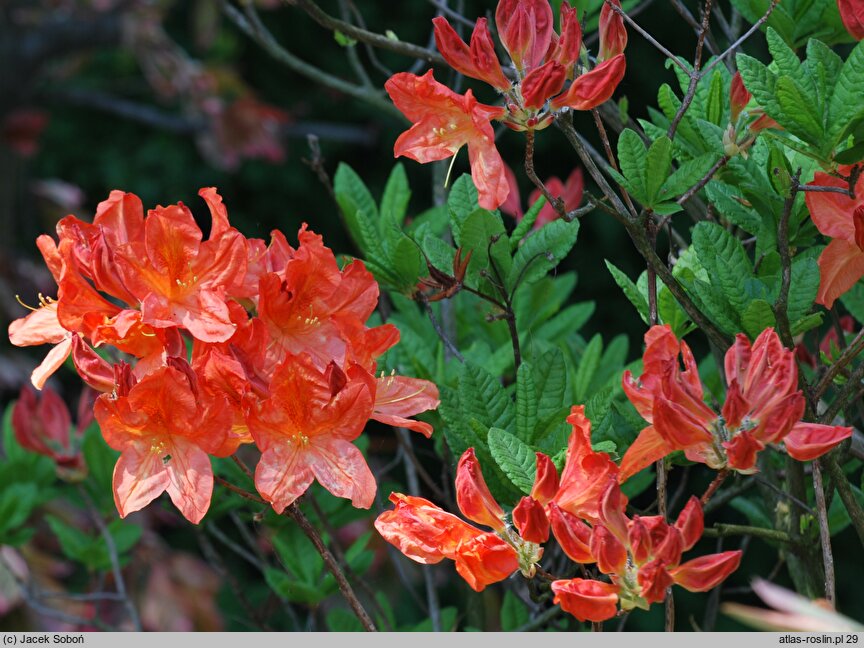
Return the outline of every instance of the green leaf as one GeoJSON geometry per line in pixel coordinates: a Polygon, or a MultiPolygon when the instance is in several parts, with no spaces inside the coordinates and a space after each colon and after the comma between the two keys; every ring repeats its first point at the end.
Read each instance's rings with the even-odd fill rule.
{"type": "Polygon", "coordinates": [[[401,226],[404,222],[411,193],[404,167],[401,163],[397,163],[391,172],[382,195],[380,212],[382,221],[401,226]]]}
{"type": "Polygon", "coordinates": [[[379,242],[380,236],[377,225],[378,215],[377,205],[368,189],[361,179],[351,167],[341,162],[334,177],[334,192],[352,238],[364,255],[380,259],[383,255],[383,250],[379,242]]]}
{"type": "Polygon", "coordinates": [[[527,239],[521,245],[513,258],[512,265],[506,279],[505,284],[511,292],[521,283],[532,283],[544,276],[564,259],[576,243],[579,229],[579,221],[568,222],[559,219],[547,224],[527,239]]]}
{"type": "Polygon", "coordinates": [[[671,200],[684,193],[702,179],[716,162],[718,158],[712,153],[707,153],[682,163],[663,184],[657,196],[658,200],[671,200]]]}
{"type": "Polygon", "coordinates": [[[777,82],[777,76],[762,63],[756,59],[740,52],[736,57],[737,66],[745,86],[755,99],[757,104],[763,108],[773,118],[779,121],[782,117],[776,97],[775,87],[777,82]]]}
{"type": "Polygon", "coordinates": [[[723,119],[726,100],[725,95],[725,88],[722,75],[719,71],[715,71],[711,78],[706,107],[706,120],[719,126],[723,126],[723,119]]]}
{"type": "Polygon", "coordinates": [[[560,409],[565,403],[567,380],[567,370],[563,354],[557,351],[549,351],[541,357],[534,374],[534,380],[538,396],[537,413],[537,418],[541,420],[560,409]]]}
{"type": "Polygon", "coordinates": [[[537,201],[530,207],[514,230],[511,235],[510,242],[511,252],[515,252],[523,238],[529,233],[535,222],[540,212],[547,202],[545,196],[541,194],[537,201]]]}
{"type": "Polygon", "coordinates": [[[652,142],[646,157],[644,185],[645,187],[644,204],[650,207],[655,203],[661,188],[669,175],[672,159],[672,143],[668,137],[664,136],[652,142]]]}
{"type": "Polygon", "coordinates": [[[447,204],[451,217],[454,236],[456,235],[462,224],[467,217],[479,207],[478,202],[478,193],[469,174],[463,174],[454,183],[448,196],[447,204]]]}
{"type": "Polygon", "coordinates": [[[843,66],[838,77],[829,105],[828,118],[828,137],[831,143],[835,146],[845,138],[846,134],[852,131],[860,120],[864,119],[864,104],[861,100],[861,94],[864,87],[864,41],[860,41],[852,51],[843,66]]]}
{"type": "Polygon", "coordinates": [[[770,304],[764,300],[758,299],[749,303],[741,316],[741,323],[745,331],[751,339],[756,338],[765,329],[776,325],[775,316],[770,304]]]}
{"type": "Polygon", "coordinates": [[[516,426],[515,430],[516,436],[527,443],[530,443],[537,420],[538,400],[532,365],[527,362],[523,362],[517,371],[516,392],[516,426]]]}
{"type": "Polygon", "coordinates": [[[508,590],[505,593],[501,606],[500,619],[502,631],[507,632],[515,631],[530,621],[530,615],[525,605],[514,595],[512,591],[508,590]]]}
{"type": "Polygon", "coordinates": [[[795,53],[777,33],[774,29],[769,27],[766,34],[769,50],[772,56],[779,76],[789,76],[807,95],[816,95],[816,88],[812,79],[795,53]]]}
{"type": "Polygon", "coordinates": [[[13,536],[13,532],[23,525],[39,502],[37,485],[30,483],[15,483],[0,490],[0,544],[13,544],[10,540],[13,536]]]}
{"type": "Polygon", "coordinates": [[[579,362],[574,381],[575,399],[578,402],[584,402],[589,395],[589,389],[599,366],[603,348],[603,342],[599,333],[593,336],[585,349],[579,362]]]}
{"type": "Polygon", "coordinates": [[[500,215],[492,213],[479,207],[467,217],[460,228],[458,237],[454,236],[457,245],[463,248],[463,254],[472,251],[472,255],[466,276],[466,283],[476,288],[482,271],[488,271],[492,277],[502,276],[506,278],[511,266],[511,261],[509,243],[505,228],[500,215]],[[492,267],[493,261],[495,265],[494,271],[492,267]]]}
{"type": "Polygon", "coordinates": [[[624,273],[608,260],[604,261],[608,269],[617,284],[629,301],[637,310],[643,321],[647,324],[649,320],[649,306],[646,297],[639,291],[637,287],[624,273]]]}
{"type": "Polygon", "coordinates": [[[809,96],[791,77],[782,76],[777,79],[775,88],[776,100],[781,112],[780,118],[776,120],[795,135],[819,148],[823,134],[823,128],[820,117],[815,111],[815,97],[809,96]]]}
{"type": "Polygon", "coordinates": [[[753,276],[752,265],[740,241],[716,223],[704,221],[697,224],[693,231],[692,239],[695,250],[702,265],[708,272],[712,285],[718,286],[726,299],[739,313],[746,307],[747,297],[744,287],[744,282],[753,276]]]}
{"type": "Polygon", "coordinates": [[[818,291],[820,280],[820,272],[818,264],[812,257],[801,257],[795,259],[792,264],[790,288],[789,292],[787,313],[790,322],[795,322],[807,315],[812,308],[818,291]]]}
{"type": "Polygon", "coordinates": [[[644,143],[636,132],[628,128],[623,131],[619,137],[617,149],[621,171],[632,189],[632,192],[638,196],[644,196],[648,194],[645,183],[645,175],[647,154],[644,143]]]}
{"type": "Polygon", "coordinates": [[[493,427],[489,430],[488,437],[489,449],[495,461],[501,469],[514,485],[526,494],[530,493],[536,477],[536,457],[534,451],[525,443],[505,430],[493,427]]]}
{"type": "Polygon", "coordinates": [[[328,592],[323,591],[319,585],[302,582],[278,569],[267,567],[264,573],[265,581],[275,594],[282,599],[292,602],[313,605],[318,603],[328,596],[328,592]]]}
{"type": "Polygon", "coordinates": [[[498,379],[490,374],[485,369],[468,363],[464,363],[459,383],[461,395],[461,402],[464,408],[466,417],[473,417],[487,429],[492,427],[509,428],[514,421],[513,404],[498,379]]]}

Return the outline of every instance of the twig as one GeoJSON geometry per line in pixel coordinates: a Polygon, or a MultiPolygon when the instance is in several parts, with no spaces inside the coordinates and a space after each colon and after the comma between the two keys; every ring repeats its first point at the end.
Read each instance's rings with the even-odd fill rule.
{"type": "Polygon", "coordinates": [[[849,482],[849,481],[833,453],[829,453],[824,459],[825,465],[834,483],[838,493],[849,515],[850,519],[862,545],[864,545],[864,511],[858,502],[849,482]]]}
{"type": "Polygon", "coordinates": [[[441,327],[429,302],[425,295],[419,293],[417,298],[423,305],[433,327],[437,334],[451,354],[461,363],[465,363],[465,358],[451,340],[447,336],[441,327]]]}
{"type": "Polygon", "coordinates": [[[342,594],[363,626],[366,631],[377,631],[374,623],[357,597],[335,558],[326,546],[316,528],[312,525],[299,508],[295,501],[285,509],[285,514],[297,523],[316,548],[330,571],[333,575],[342,594]]]}
{"type": "Polygon", "coordinates": [[[227,0],[223,0],[223,12],[238,28],[262,47],[273,59],[312,81],[362,100],[391,115],[402,117],[401,113],[380,92],[363,86],[350,83],[305,62],[281,46],[259,20],[253,25],[234,7],[227,0]]]}
{"type": "Polygon", "coordinates": [[[430,63],[446,65],[445,59],[437,52],[411,43],[407,43],[383,34],[372,32],[343,21],[331,16],[324,11],[312,0],[283,0],[283,4],[297,6],[325,29],[338,31],[346,36],[382,49],[387,50],[413,58],[420,59],[430,63]]]}
{"type": "Polygon", "coordinates": [[[711,527],[705,527],[703,535],[707,537],[723,537],[747,535],[763,539],[792,545],[795,544],[792,537],[784,531],[773,529],[740,525],[718,523],[711,527]]]}
{"type": "Polygon", "coordinates": [[[524,166],[527,176],[546,198],[549,205],[558,213],[561,218],[567,219],[567,213],[563,200],[551,194],[545,185],[537,175],[534,166],[534,148],[535,134],[533,130],[528,130],[525,132],[526,140],[524,166]]]}
{"type": "Polygon", "coordinates": [[[727,164],[730,159],[729,155],[725,155],[720,158],[717,161],[699,181],[689,189],[676,201],[678,205],[682,205],[685,203],[703,189],[718,171],[727,164]]]}
{"type": "Polygon", "coordinates": [[[765,14],[746,32],[728,48],[707,65],[705,67],[702,72],[703,75],[707,74],[711,69],[725,59],[729,55],[735,51],[742,44],[765,23],[781,0],[772,0],[765,14]]]}
{"type": "Polygon", "coordinates": [[[836,584],[834,564],[828,518],[827,507],[821,469],[820,460],[816,459],[812,463],[812,475],[817,508],[825,577],[825,599],[833,606],[836,600],[836,584]]]}
{"type": "Polygon", "coordinates": [[[789,246],[789,220],[794,203],[798,193],[800,182],[801,169],[799,168],[796,173],[791,179],[790,193],[785,202],[784,207],[778,227],[778,240],[777,245],[781,263],[781,284],[779,293],[773,308],[780,337],[786,347],[792,350],[794,346],[788,314],[788,300],[791,283],[791,269],[792,261],[789,246]]]}
{"type": "Polygon", "coordinates": [[[711,483],[702,496],[700,501],[703,506],[707,504],[711,498],[725,480],[729,474],[729,469],[722,469],[717,474],[715,478],[711,483]]]}
{"type": "Polygon", "coordinates": [[[538,629],[542,627],[546,624],[552,621],[557,617],[563,614],[563,610],[557,605],[546,610],[540,614],[534,619],[524,624],[516,629],[515,632],[530,632],[538,629]]]}
{"type": "Polygon", "coordinates": [[[135,631],[140,632],[142,628],[140,618],[133,602],[127,592],[125,582],[119,562],[119,557],[115,541],[103,519],[98,509],[89,495],[83,487],[79,485],[78,491],[85,503],[91,518],[98,529],[105,543],[108,552],[117,593],[122,599],[128,615],[135,631]]]}

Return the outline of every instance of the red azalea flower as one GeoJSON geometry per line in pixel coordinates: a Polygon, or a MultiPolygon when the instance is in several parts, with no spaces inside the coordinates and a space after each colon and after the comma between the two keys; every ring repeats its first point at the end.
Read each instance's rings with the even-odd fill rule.
{"type": "Polygon", "coordinates": [[[654,326],[646,334],[646,349],[643,357],[644,373],[638,380],[626,371],[622,380],[625,392],[638,411],[651,425],[643,430],[622,458],[620,480],[624,480],[673,451],[682,449],[689,460],[706,464],[713,469],[727,468],[744,473],[755,472],[756,455],[769,444],[783,443],[790,456],[801,461],[813,459],[823,454],[851,435],[852,428],[804,423],[799,420],[804,412],[804,397],[797,388],[798,375],[793,352],[784,348],[773,328],[763,331],[752,346],[746,337],[739,334],[727,353],[725,371],[729,386],[721,417],[703,402],[703,391],[694,359],[686,343],[677,341],[669,326],[654,326]],[[685,369],[681,370],[677,360],[680,351],[685,369]]]}
{"type": "MultiPolygon", "coordinates": [[[[864,274],[864,173],[857,180],[854,200],[843,194],[832,192],[806,192],[805,200],[813,221],[819,231],[832,239],[819,257],[820,281],[816,302],[830,308],[836,299],[849,290],[864,274]]],[[[848,183],[839,178],[822,172],[815,172],[813,183],[817,185],[848,188],[848,183]]],[[[847,166],[838,168],[839,173],[848,175],[852,168],[847,166]]]]}

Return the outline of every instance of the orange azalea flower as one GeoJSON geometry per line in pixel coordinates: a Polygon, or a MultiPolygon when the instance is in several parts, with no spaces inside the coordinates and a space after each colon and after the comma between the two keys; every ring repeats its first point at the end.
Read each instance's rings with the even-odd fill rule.
{"type": "Polygon", "coordinates": [[[584,563],[596,562],[600,572],[610,576],[611,583],[579,578],[553,581],[554,602],[581,621],[602,621],[617,615],[619,605],[624,612],[637,608],[646,609],[665,598],[665,590],[674,583],[690,591],[701,592],[714,588],[739,567],[741,550],[702,556],[681,564],[682,553],[693,547],[701,536],[704,528],[701,505],[697,497],[692,497],[673,526],[666,523],[661,516],[635,516],[631,519],[624,514],[624,499],[615,481],[608,483],[599,508],[600,516],[592,525],[588,536],[578,525],[586,526],[574,517],[566,517],[553,527],[567,555],[573,537],[581,537],[578,560],[584,563]]]}
{"type": "Polygon", "coordinates": [[[116,506],[122,518],[142,508],[166,491],[175,505],[188,520],[196,524],[204,517],[209,506],[213,485],[213,472],[208,454],[219,454],[231,425],[231,414],[226,402],[219,399],[205,400],[205,393],[199,389],[196,376],[185,360],[173,359],[172,366],[165,366],[148,374],[137,384],[119,384],[117,395],[102,394],[96,401],[95,415],[107,444],[122,453],[114,469],[113,485],[116,506]]]}
{"type": "MultiPolygon", "coordinates": [[[[223,342],[232,336],[236,328],[229,315],[226,298],[240,291],[245,274],[247,253],[244,237],[219,218],[220,210],[210,210],[214,217],[210,238],[202,242],[203,236],[190,211],[181,203],[150,210],[143,224],[143,235],[114,249],[118,272],[126,287],[141,306],[142,322],[157,328],[184,326],[195,338],[208,342],[223,342]]],[[[200,193],[208,202],[221,201],[214,189],[203,189],[200,193]]]]}
{"type": "Polygon", "coordinates": [[[315,479],[336,496],[350,499],[357,508],[369,508],[373,502],[376,489],[375,480],[361,452],[351,442],[359,436],[372,413],[373,399],[365,380],[353,366],[345,373],[333,361],[322,371],[308,354],[295,356],[288,353],[274,373],[268,398],[251,406],[247,420],[251,434],[262,454],[255,472],[255,484],[259,493],[279,513],[305,492],[315,479]]]}
{"type": "Polygon", "coordinates": [[[480,524],[494,528],[495,532],[485,532],[444,511],[425,499],[393,493],[390,497],[396,508],[379,515],[374,526],[384,538],[413,560],[425,564],[437,563],[446,558],[455,561],[457,571],[475,591],[481,591],[489,584],[503,580],[519,569],[527,576],[533,576],[537,563],[542,555],[542,550],[537,544],[517,535],[506,525],[504,512],[489,492],[472,447],[462,455],[458,464],[456,482],[457,504],[465,517],[480,524]]]}
{"type": "Polygon", "coordinates": [[[502,159],[496,148],[491,121],[502,117],[505,112],[504,108],[489,106],[478,102],[470,89],[463,95],[459,95],[435,80],[431,70],[421,77],[408,73],[398,73],[386,81],[385,88],[397,108],[413,123],[412,127],[398,138],[394,146],[395,157],[405,156],[421,163],[436,161],[454,156],[463,145],[468,145],[472,176],[479,195],[479,205],[487,209],[494,209],[506,199],[507,187],[502,159]]]}
{"type": "Polygon", "coordinates": [[[623,386],[626,394],[639,412],[651,425],[643,429],[622,459],[620,477],[622,481],[675,450],[683,450],[689,460],[706,464],[713,469],[727,468],[744,473],[756,472],[756,455],[768,445],[783,443],[789,455],[801,461],[811,460],[823,454],[851,435],[852,428],[804,423],[799,420],[804,412],[804,397],[797,388],[798,373],[793,351],[785,349],[772,328],[763,331],[752,346],[746,337],[739,334],[726,354],[725,371],[729,386],[721,417],[703,402],[703,392],[694,358],[685,342],[678,342],[668,325],[652,327],[645,336],[644,373],[637,381],[628,370],[623,377],[623,386]],[[680,351],[685,369],[681,370],[677,360],[680,351]]]}
{"type": "MultiPolygon", "coordinates": [[[[820,285],[816,302],[830,308],[836,299],[852,288],[864,274],[864,173],[857,180],[854,200],[843,194],[831,192],[805,192],[805,200],[813,221],[819,231],[832,239],[819,257],[820,285]]],[[[848,188],[848,182],[822,172],[816,172],[813,181],[814,185],[848,188]]],[[[848,175],[852,168],[847,166],[838,168],[839,173],[848,175]]]]}
{"type": "Polygon", "coordinates": [[[446,558],[455,561],[458,572],[475,591],[481,591],[488,585],[505,579],[519,568],[517,553],[513,548],[494,533],[481,531],[423,498],[407,496],[399,493],[392,493],[389,500],[395,504],[395,509],[383,513],[375,520],[375,527],[383,537],[409,558],[422,564],[435,564],[446,558]]]}
{"type": "Polygon", "coordinates": [[[300,244],[280,273],[270,272],[262,275],[259,283],[258,316],[265,325],[269,335],[265,372],[269,375],[286,354],[308,353],[321,369],[334,360],[341,368],[353,361],[368,368],[385,351],[398,341],[398,330],[390,324],[370,329],[364,325],[378,304],[379,290],[377,282],[361,261],[355,260],[340,271],[332,251],[324,245],[320,236],[308,230],[304,223],[298,235],[300,244]]]}
{"type": "Polygon", "coordinates": [[[72,334],[60,325],[57,313],[58,302],[45,298],[43,304],[25,317],[15,320],[9,325],[8,333],[11,343],[19,347],[49,344],[54,345],[42,362],[31,374],[31,383],[38,389],[42,389],[46,381],[68,358],[72,348],[72,334]]]}
{"type": "Polygon", "coordinates": [[[440,403],[438,388],[434,383],[424,380],[393,375],[379,377],[375,382],[375,398],[371,418],[385,424],[418,432],[429,438],[433,430],[430,424],[408,418],[425,411],[436,409],[440,403]]]}

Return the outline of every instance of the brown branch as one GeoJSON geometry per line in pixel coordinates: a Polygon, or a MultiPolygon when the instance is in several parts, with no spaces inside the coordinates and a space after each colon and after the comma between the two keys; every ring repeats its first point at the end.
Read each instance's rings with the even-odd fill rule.
{"type": "Polygon", "coordinates": [[[327,548],[317,530],[300,510],[295,501],[285,509],[285,514],[297,523],[316,548],[330,571],[333,575],[342,594],[363,626],[366,631],[377,631],[374,623],[360,602],[346,578],[334,556],[327,548]]]}
{"type": "Polygon", "coordinates": [[[821,469],[820,460],[816,459],[812,463],[812,476],[816,501],[816,509],[818,513],[818,519],[825,577],[825,599],[833,606],[836,601],[836,582],[828,516],[828,508],[826,501],[821,469]]]}
{"type": "Polygon", "coordinates": [[[739,47],[766,22],[781,0],[772,0],[764,15],[746,32],[728,48],[707,65],[705,67],[702,72],[703,75],[707,74],[711,69],[722,61],[739,47]]]}
{"type": "Polygon", "coordinates": [[[729,162],[730,158],[727,154],[717,160],[717,161],[699,181],[689,189],[676,201],[678,205],[683,205],[705,187],[708,183],[719,170],[729,162]]]}
{"type": "Polygon", "coordinates": [[[790,193],[785,202],[783,212],[778,227],[778,240],[777,245],[781,263],[781,284],[779,293],[773,308],[780,337],[786,347],[790,349],[795,348],[788,316],[788,300],[791,283],[791,252],[789,248],[789,220],[794,203],[798,193],[800,182],[801,169],[799,168],[796,173],[791,179],[790,193]]]}
{"type": "Polygon", "coordinates": [[[535,133],[532,129],[525,132],[526,140],[524,166],[527,176],[546,198],[547,202],[559,215],[563,219],[567,220],[567,213],[563,200],[552,195],[545,185],[537,175],[534,166],[534,151],[535,133]]]}
{"type": "Polygon", "coordinates": [[[620,7],[614,4],[609,0],[605,0],[606,4],[626,22],[632,26],[634,30],[638,33],[674,63],[688,74],[691,73],[681,61],[664,46],[660,43],[637,23],[620,7]]]}
{"type": "Polygon", "coordinates": [[[833,452],[824,458],[825,465],[841,499],[849,515],[850,519],[862,545],[864,545],[864,511],[858,502],[848,479],[845,474],[834,453],[833,452]]]}

